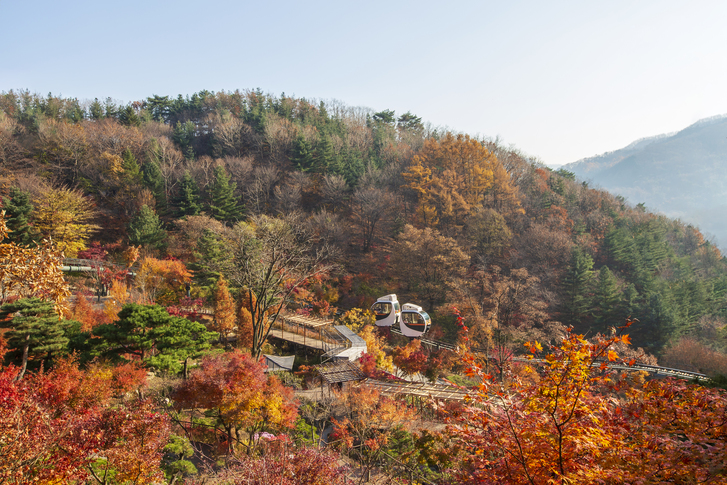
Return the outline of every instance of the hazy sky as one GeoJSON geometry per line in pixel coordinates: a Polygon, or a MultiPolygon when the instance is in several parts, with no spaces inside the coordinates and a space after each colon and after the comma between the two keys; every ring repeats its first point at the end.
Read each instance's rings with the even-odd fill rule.
{"type": "Polygon", "coordinates": [[[190,95],[203,89],[211,91],[260,88],[265,92],[326,100],[336,99],[348,105],[415,113],[434,125],[500,139],[553,166],[622,147],[639,138],[678,130],[701,118],[727,113],[727,2],[723,1],[470,1],[258,1],[208,0],[203,2],[146,0],[94,1],[0,0],[0,91],[19,89],[85,99],[110,97],[125,103],[154,95],[190,95]]]}

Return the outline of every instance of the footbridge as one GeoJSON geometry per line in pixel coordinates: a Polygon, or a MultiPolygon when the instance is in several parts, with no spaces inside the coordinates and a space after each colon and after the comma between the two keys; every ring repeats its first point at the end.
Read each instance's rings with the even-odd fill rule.
{"type": "Polygon", "coordinates": [[[269,337],[280,339],[302,346],[323,351],[324,360],[344,360],[353,361],[366,352],[367,348],[365,341],[346,326],[334,325],[334,320],[300,315],[285,315],[280,317],[277,323],[271,330],[269,337]]]}

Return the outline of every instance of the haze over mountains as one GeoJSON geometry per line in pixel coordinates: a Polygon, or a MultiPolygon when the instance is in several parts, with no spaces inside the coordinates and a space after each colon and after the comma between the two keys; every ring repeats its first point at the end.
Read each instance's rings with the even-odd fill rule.
{"type": "Polygon", "coordinates": [[[647,209],[695,225],[711,240],[719,245],[724,252],[727,248],[727,148],[727,114],[701,120],[678,132],[640,139],[621,149],[567,164],[563,168],[575,173],[577,177],[624,197],[632,204],[644,203],[647,209]]]}

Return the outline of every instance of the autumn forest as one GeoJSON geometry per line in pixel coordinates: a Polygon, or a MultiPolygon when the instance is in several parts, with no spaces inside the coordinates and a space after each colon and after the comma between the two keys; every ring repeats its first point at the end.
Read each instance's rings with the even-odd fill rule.
{"type": "Polygon", "coordinates": [[[248,90],[151,97],[125,105],[109,99],[86,101],[20,91],[0,92],[0,454],[0,483],[183,483],[192,484],[289,483],[494,483],[727,483],[727,260],[697,228],[636,206],[494,140],[431,126],[418,116],[248,90]],[[319,382],[321,355],[286,343],[271,333],[287,314],[314,317],[345,325],[365,340],[368,351],[353,365],[365,380],[326,387],[319,382]],[[392,294],[422,307],[433,319],[425,339],[448,344],[441,348],[376,326],[370,308],[378,297],[392,294]],[[439,399],[384,392],[383,383],[410,381],[459,389],[461,398],[439,399]],[[637,363],[703,373],[701,380],[666,378],[627,369],[637,363]],[[296,355],[293,372],[264,372],[263,355],[296,355]]]}

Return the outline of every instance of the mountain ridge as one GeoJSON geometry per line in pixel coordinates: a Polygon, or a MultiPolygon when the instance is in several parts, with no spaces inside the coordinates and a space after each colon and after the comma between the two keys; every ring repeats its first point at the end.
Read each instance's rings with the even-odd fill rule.
{"type": "Polygon", "coordinates": [[[727,209],[727,115],[723,114],[702,119],[677,132],[641,138],[621,149],[582,159],[561,167],[572,172],[579,178],[625,198],[633,204],[644,203],[649,209],[697,226],[724,248],[727,243],[727,224],[720,215],[727,209]]]}

